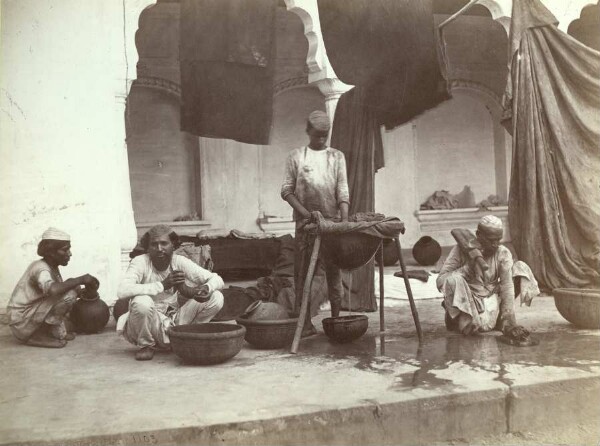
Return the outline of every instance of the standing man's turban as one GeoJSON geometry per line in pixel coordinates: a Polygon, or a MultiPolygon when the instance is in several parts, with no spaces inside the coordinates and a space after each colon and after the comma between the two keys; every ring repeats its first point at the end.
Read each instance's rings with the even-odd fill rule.
{"type": "Polygon", "coordinates": [[[308,122],[315,130],[320,131],[329,131],[331,126],[331,122],[326,112],[316,110],[311,113],[308,118],[308,122]]]}

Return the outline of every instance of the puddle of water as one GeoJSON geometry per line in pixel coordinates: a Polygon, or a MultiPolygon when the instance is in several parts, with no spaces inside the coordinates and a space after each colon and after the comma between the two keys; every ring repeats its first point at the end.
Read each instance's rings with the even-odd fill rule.
{"type": "Polygon", "coordinates": [[[434,371],[446,369],[454,364],[462,364],[474,370],[492,372],[497,376],[493,379],[510,386],[512,382],[505,367],[510,364],[534,367],[552,366],[557,367],[568,367],[588,371],[600,365],[600,338],[593,333],[582,334],[575,331],[571,332],[538,332],[531,335],[539,340],[539,345],[528,347],[516,347],[505,344],[497,340],[498,333],[467,337],[449,332],[445,336],[433,335],[426,336],[423,342],[419,343],[417,338],[391,334],[379,335],[368,334],[350,344],[333,344],[324,336],[318,336],[302,341],[302,355],[319,358],[325,361],[348,359],[357,359],[355,367],[359,369],[387,375],[396,373],[394,365],[409,365],[418,368],[413,372],[401,373],[396,376],[393,388],[422,387],[433,387],[452,384],[451,380],[437,377],[434,371]]]}

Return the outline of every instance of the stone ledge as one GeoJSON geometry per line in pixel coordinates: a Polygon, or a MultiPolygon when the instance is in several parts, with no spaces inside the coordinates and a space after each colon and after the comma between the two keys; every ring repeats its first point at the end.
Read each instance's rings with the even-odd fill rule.
{"type": "Polygon", "coordinates": [[[277,217],[270,216],[266,217],[262,217],[257,220],[259,226],[264,232],[276,234],[278,236],[289,234],[293,236],[295,233],[295,224],[294,220],[290,217],[277,217]]]}
{"type": "Polygon", "coordinates": [[[533,430],[537,428],[543,428],[549,425],[560,427],[579,423],[585,416],[600,420],[600,377],[587,377],[527,385],[516,385],[512,387],[509,399],[508,423],[511,432],[533,430]]]}
{"type": "Polygon", "coordinates": [[[138,236],[138,239],[153,226],[159,224],[164,224],[170,226],[178,235],[191,236],[195,236],[201,230],[205,230],[211,228],[211,222],[204,220],[195,220],[193,221],[170,221],[144,222],[136,223],[136,227],[138,236]]]}
{"type": "Polygon", "coordinates": [[[432,237],[438,241],[442,246],[451,246],[456,243],[450,233],[451,230],[457,228],[464,228],[476,231],[478,221],[485,215],[494,215],[502,220],[505,228],[503,242],[508,242],[511,240],[510,235],[510,229],[508,223],[508,206],[499,206],[487,209],[471,208],[440,210],[424,210],[416,211],[415,215],[419,223],[419,227],[421,235],[427,235],[432,237]]]}
{"type": "MultiPolygon", "coordinates": [[[[154,430],[45,442],[36,442],[37,445],[92,446],[119,444],[202,445],[278,445],[321,444],[336,445],[359,444],[369,445],[426,444],[433,441],[503,433],[506,429],[505,417],[507,388],[498,388],[474,392],[465,392],[382,404],[367,401],[363,406],[317,411],[295,415],[203,426],[187,426],[179,428],[154,430]]],[[[28,443],[13,443],[14,446],[32,444],[28,443]]]]}

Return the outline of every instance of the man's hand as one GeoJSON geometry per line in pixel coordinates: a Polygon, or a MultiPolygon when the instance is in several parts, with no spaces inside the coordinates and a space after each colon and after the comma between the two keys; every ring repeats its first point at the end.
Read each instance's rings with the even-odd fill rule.
{"type": "Polygon", "coordinates": [[[98,279],[93,276],[89,274],[84,274],[86,275],[80,276],[80,284],[85,286],[87,290],[88,289],[95,291],[99,288],[99,283],[98,279]]]}
{"type": "Polygon", "coordinates": [[[202,285],[196,292],[194,296],[194,300],[198,302],[203,303],[207,302],[210,298],[210,294],[209,289],[207,285],[202,285]]]}
{"type": "Polygon", "coordinates": [[[516,340],[523,340],[527,338],[530,334],[528,330],[522,326],[518,325],[507,325],[503,331],[504,335],[512,338],[516,340]]]}
{"type": "Polygon", "coordinates": [[[163,287],[166,290],[179,285],[185,283],[185,276],[183,272],[178,270],[174,270],[162,281],[163,287]]]}
{"type": "Polygon", "coordinates": [[[79,290],[75,290],[75,292],[70,292],[66,293],[64,298],[63,302],[67,304],[74,304],[79,296],[80,298],[81,296],[81,294],[77,291],[79,290]]]}

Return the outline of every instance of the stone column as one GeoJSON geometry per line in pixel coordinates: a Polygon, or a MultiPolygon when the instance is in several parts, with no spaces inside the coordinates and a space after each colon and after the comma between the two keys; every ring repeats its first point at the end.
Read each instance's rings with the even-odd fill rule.
{"type": "MultiPolygon", "coordinates": [[[[337,104],[341,95],[352,88],[354,87],[344,83],[336,78],[325,78],[314,82],[325,97],[325,101],[326,111],[333,125],[333,123],[337,104]]],[[[331,133],[329,137],[331,137],[331,133]]]]}
{"type": "Polygon", "coordinates": [[[137,232],[134,217],[132,202],[127,148],[126,141],[125,123],[126,115],[126,102],[127,98],[125,94],[117,94],[115,97],[115,128],[118,129],[117,134],[117,147],[121,149],[117,156],[118,163],[115,178],[119,180],[118,191],[119,189],[119,221],[120,235],[121,257],[121,269],[125,270],[130,260],[129,254],[135,246],[137,242],[137,232]]]}
{"type": "Polygon", "coordinates": [[[115,177],[118,181],[119,199],[119,215],[121,267],[124,271],[129,263],[129,254],[137,242],[137,232],[133,210],[129,172],[129,166],[126,139],[126,108],[127,98],[133,82],[137,77],[136,65],[138,61],[138,54],[135,40],[140,14],[146,9],[155,5],[155,0],[124,0],[122,6],[123,28],[123,45],[124,51],[120,59],[120,71],[123,75],[118,80],[118,86],[115,101],[114,123],[116,131],[116,144],[120,151],[116,156],[118,160],[117,172],[115,172],[115,177]]]}

